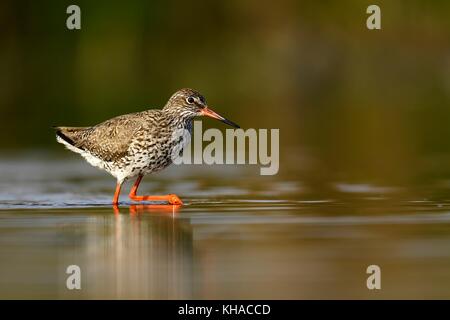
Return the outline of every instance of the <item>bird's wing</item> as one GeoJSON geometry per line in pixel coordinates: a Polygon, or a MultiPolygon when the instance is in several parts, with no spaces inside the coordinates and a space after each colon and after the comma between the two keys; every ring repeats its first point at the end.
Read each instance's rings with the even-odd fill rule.
{"type": "Polygon", "coordinates": [[[89,152],[99,158],[105,161],[113,161],[121,158],[127,155],[130,144],[137,131],[141,130],[146,123],[137,114],[129,114],[127,115],[119,116],[103,122],[89,129],[86,133],[85,138],[80,140],[75,146],[78,147],[89,152]]]}

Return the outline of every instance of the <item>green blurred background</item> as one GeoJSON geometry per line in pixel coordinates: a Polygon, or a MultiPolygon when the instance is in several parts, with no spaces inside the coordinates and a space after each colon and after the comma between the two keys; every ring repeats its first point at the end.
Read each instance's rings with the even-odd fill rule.
{"type": "MultiPolygon", "coordinates": [[[[163,106],[172,93],[181,87],[192,87],[203,93],[211,106],[245,128],[280,128],[281,156],[280,174],[285,174],[283,163],[294,163],[308,155],[317,163],[313,179],[328,178],[330,173],[348,180],[372,180],[400,184],[441,176],[450,178],[450,147],[450,1],[240,1],[0,1],[0,153],[5,155],[12,150],[46,150],[62,152],[63,148],[56,144],[50,125],[92,125],[116,115],[163,106]],[[380,5],[382,13],[382,30],[371,31],[366,28],[366,7],[371,4],[380,5]],[[82,30],[69,31],[66,27],[66,7],[74,3],[81,7],[82,30]]],[[[207,120],[208,126],[218,125],[207,120]]]]}

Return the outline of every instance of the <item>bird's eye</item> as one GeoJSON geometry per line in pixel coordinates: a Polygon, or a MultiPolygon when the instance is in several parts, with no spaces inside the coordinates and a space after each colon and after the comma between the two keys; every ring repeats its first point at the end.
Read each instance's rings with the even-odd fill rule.
{"type": "Polygon", "coordinates": [[[189,97],[185,100],[190,104],[194,103],[194,98],[193,97],[189,97]]]}

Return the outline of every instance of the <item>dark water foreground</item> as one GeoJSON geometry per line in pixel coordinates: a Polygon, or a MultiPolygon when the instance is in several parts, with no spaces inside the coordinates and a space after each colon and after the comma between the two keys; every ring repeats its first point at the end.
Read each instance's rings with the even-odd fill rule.
{"type": "MultiPolygon", "coordinates": [[[[306,185],[295,180],[275,177],[265,179],[233,169],[213,168],[174,168],[163,174],[145,180],[140,192],[178,193],[187,204],[182,207],[122,204],[116,212],[109,204],[114,185],[114,180],[75,159],[69,161],[33,159],[5,160],[0,163],[2,173],[0,207],[0,298],[134,298],[163,299],[266,298],[270,299],[339,298],[450,298],[450,203],[445,199],[446,185],[442,183],[414,196],[396,187],[338,182],[330,184],[334,191],[322,194],[311,192],[306,185]],[[382,290],[369,291],[366,286],[366,267],[373,264],[381,266],[382,290]],[[77,264],[81,269],[81,290],[66,289],[66,267],[77,264]]],[[[122,199],[126,201],[126,187],[122,199]]]]}

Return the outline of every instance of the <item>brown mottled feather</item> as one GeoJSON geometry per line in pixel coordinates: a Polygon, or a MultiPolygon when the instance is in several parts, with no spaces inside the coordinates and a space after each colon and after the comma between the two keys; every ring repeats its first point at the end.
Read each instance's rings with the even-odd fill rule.
{"type": "Polygon", "coordinates": [[[80,154],[92,165],[105,170],[113,175],[119,183],[133,176],[149,174],[164,169],[172,163],[173,154],[181,151],[188,141],[189,137],[178,137],[180,129],[192,132],[192,124],[194,117],[203,115],[202,111],[206,106],[206,101],[197,91],[190,89],[181,89],[171,96],[162,110],[155,109],[118,116],[91,127],[56,127],[57,140],[65,145],[72,151],[80,154]],[[195,100],[189,102],[189,98],[195,100]]]}
{"type": "Polygon", "coordinates": [[[133,136],[140,130],[151,126],[152,122],[149,122],[149,113],[151,113],[153,118],[161,111],[157,110],[149,110],[146,111],[123,115],[107,120],[92,127],[56,127],[57,134],[66,141],[75,147],[86,151],[105,161],[114,161],[126,156],[133,136]]]}

